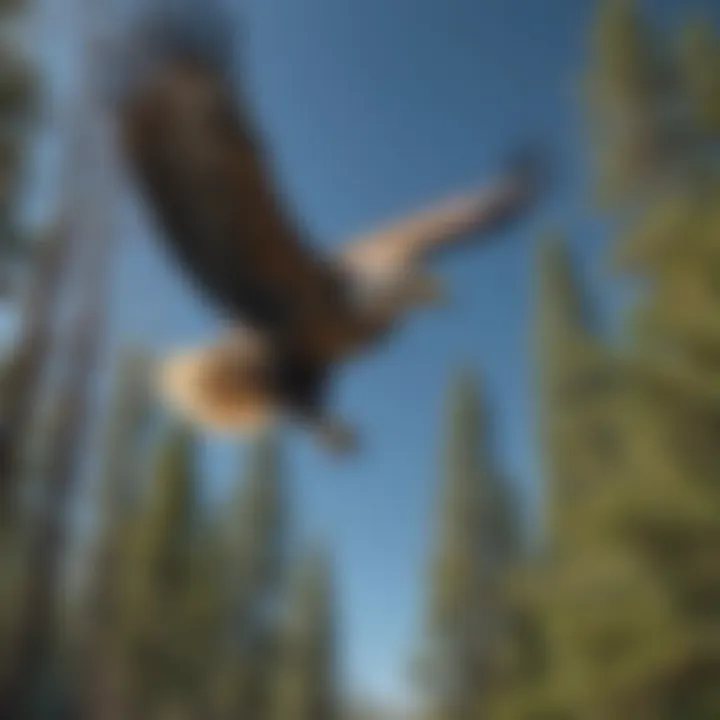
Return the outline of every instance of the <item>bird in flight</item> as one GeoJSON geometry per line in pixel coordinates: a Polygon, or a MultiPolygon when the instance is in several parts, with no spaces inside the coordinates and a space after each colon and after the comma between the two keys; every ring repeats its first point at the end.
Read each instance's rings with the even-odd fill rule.
{"type": "Polygon", "coordinates": [[[228,319],[228,330],[215,344],[177,352],[159,363],[158,382],[163,398],[182,416],[210,430],[248,435],[288,417],[308,426],[332,450],[353,447],[355,432],[330,409],[330,385],[341,365],[387,340],[411,311],[437,302],[444,296],[440,281],[428,270],[432,260],[465,240],[478,240],[493,233],[528,207],[537,190],[532,163],[514,163],[499,179],[478,190],[444,200],[347,243],[338,252],[324,255],[313,249],[304,231],[286,209],[274,184],[262,138],[238,92],[227,43],[197,13],[178,23],[166,18],[154,36],[149,58],[125,85],[118,113],[122,153],[163,239],[195,285],[210,298],[228,319]]]}

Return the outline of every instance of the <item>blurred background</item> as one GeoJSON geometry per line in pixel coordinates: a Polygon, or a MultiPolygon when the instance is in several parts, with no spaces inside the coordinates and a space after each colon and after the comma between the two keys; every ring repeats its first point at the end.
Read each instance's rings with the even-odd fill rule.
{"type": "Polygon", "coordinates": [[[351,366],[338,387],[337,404],[362,427],[362,448],[353,459],[335,460],[292,429],[250,445],[204,437],[181,425],[157,403],[149,381],[154,357],[214,337],[222,322],[160,248],[143,204],[117,155],[105,86],[118,62],[114,42],[154,0],[0,0],[0,718],[291,720],[369,719],[718,720],[720,710],[720,6],[715,0],[553,0],[226,0],[242,51],[242,77],[289,207],[327,247],[440,197],[489,180],[507,154],[530,139],[548,144],[556,171],[534,214],[487,245],[442,260],[452,302],[408,324],[393,344],[351,366]]]}

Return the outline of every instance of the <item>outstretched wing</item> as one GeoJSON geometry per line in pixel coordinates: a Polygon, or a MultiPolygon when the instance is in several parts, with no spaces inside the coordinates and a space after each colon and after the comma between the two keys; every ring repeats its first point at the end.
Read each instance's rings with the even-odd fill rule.
{"type": "Polygon", "coordinates": [[[393,272],[441,252],[464,239],[497,229],[499,225],[516,217],[524,208],[535,190],[535,178],[529,167],[518,167],[498,182],[476,192],[446,200],[377,231],[370,233],[351,242],[341,250],[340,263],[351,271],[380,275],[393,272]]]}
{"type": "Polygon", "coordinates": [[[275,191],[261,143],[249,119],[236,102],[234,89],[224,70],[205,49],[212,49],[212,36],[204,35],[208,47],[192,42],[194,27],[189,23],[168,29],[151,62],[130,85],[121,104],[120,123],[125,154],[142,190],[146,202],[160,224],[161,235],[199,286],[235,319],[241,319],[260,330],[276,334],[292,332],[304,318],[331,303],[338,281],[331,267],[305,245],[275,191]]]}

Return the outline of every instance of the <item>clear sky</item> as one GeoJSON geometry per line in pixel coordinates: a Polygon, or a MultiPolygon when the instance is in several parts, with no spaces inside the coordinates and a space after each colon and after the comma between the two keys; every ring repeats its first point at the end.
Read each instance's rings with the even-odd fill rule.
{"type": "MultiPolygon", "coordinates": [[[[291,435],[287,450],[288,483],[301,533],[308,539],[321,538],[331,547],[336,563],[346,671],[351,689],[398,703],[411,693],[407,669],[418,638],[440,466],[439,437],[444,396],[452,371],[463,363],[475,368],[494,411],[499,463],[513,482],[532,496],[538,485],[532,418],[532,356],[533,264],[539,233],[560,223],[587,264],[591,286],[605,285],[603,227],[589,215],[580,111],[581,74],[595,2],[581,0],[245,0],[239,12],[245,20],[246,70],[254,104],[273,154],[278,176],[295,214],[323,245],[330,246],[434,199],[488,181],[505,156],[527,139],[543,139],[557,152],[562,177],[532,218],[498,237],[493,245],[466,250],[445,260],[440,268],[452,292],[451,305],[414,318],[388,346],[348,368],[337,387],[337,406],[360,429],[364,448],[356,459],[340,462],[325,457],[307,437],[291,435]]],[[[151,241],[143,219],[128,215],[113,336],[117,344],[136,339],[161,350],[213,337],[219,321],[151,241]]],[[[221,487],[237,466],[237,447],[213,442],[208,458],[215,487],[221,487]]],[[[664,20],[680,9],[718,6],[711,1],[658,0],[647,4],[664,20]]],[[[606,308],[616,303],[615,294],[600,293],[606,308]]]]}

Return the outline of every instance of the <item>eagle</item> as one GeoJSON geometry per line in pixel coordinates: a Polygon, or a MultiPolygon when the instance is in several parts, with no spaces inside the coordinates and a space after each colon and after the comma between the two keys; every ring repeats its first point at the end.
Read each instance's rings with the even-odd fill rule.
{"type": "Polygon", "coordinates": [[[490,236],[528,207],[538,185],[533,161],[512,162],[496,180],[459,196],[449,196],[349,242],[333,253],[320,253],[285,203],[273,175],[273,164],[248,102],[242,96],[234,69],[233,55],[219,33],[197,13],[179,23],[165,19],[152,37],[151,50],[125,83],[118,111],[121,154],[158,230],[157,234],[190,279],[227,320],[227,331],[213,344],[173,352],[158,364],[157,382],[161,396],[180,416],[209,430],[246,437],[287,418],[306,426],[332,450],[353,448],[357,436],[352,427],[334,415],[329,392],[340,367],[388,339],[411,311],[443,301],[443,284],[430,272],[431,261],[462,242],[490,236]]]}

